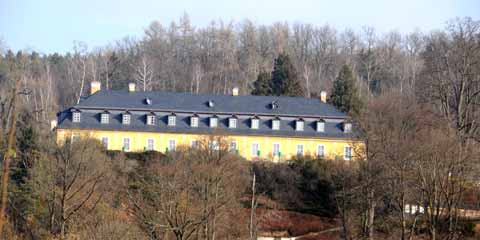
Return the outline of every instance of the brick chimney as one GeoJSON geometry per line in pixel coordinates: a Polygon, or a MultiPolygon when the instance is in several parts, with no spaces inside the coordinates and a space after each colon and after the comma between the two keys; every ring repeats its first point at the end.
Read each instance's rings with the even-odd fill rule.
{"type": "Polygon", "coordinates": [[[232,90],[232,96],[238,96],[239,94],[239,88],[238,87],[234,87],[232,90]]]}
{"type": "Polygon", "coordinates": [[[90,84],[90,95],[92,95],[101,90],[101,82],[97,81],[92,81],[90,84]]]}
{"type": "Polygon", "coordinates": [[[136,84],[132,82],[128,84],[128,91],[131,92],[135,92],[136,90],[136,84]]]}
{"type": "Polygon", "coordinates": [[[327,101],[327,92],[325,91],[321,91],[320,96],[320,100],[324,103],[328,102],[327,101]]]}

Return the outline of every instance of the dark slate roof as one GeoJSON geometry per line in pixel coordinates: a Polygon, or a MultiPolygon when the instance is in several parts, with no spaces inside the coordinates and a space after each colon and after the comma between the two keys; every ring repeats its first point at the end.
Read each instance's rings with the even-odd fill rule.
{"type": "Polygon", "coordinates": [[[339,111],[331,105],[323,103],[318,99],[312,99],[297,97],[260,96],[237,96],[163,92],[147,92],[107,91],[103,90],[84,99],[79,104],[58,114],[58,128],[75,129],[91,129],[125,131],[140,131],[186,133],[198,134],[221,133],[236,135],[259,135],[299,137],[336,138],[354,138],[354,133],[343,133],[342,122],[348,120],[347,115],[339,111]],[[105,109],[111,111],[109,124],[100,124],[100,115],[105,109]],[[146,125],[146,115],[151,112],[155,112],[157,120],[154,126],[146,125]],[[80,123],[73,123],[71,109],[79,109],[82,113],[80,123]],[[122,124],[122,113],[128,110],[132,115],[131,124],[127,125],[122,124]],[[233,115],[238,116],[237,128],[233,129],[228,128],[228,118],[233,115]],[[199,127],[191,128],[189,117],[194,114],[199,114],[199,127]],[[167,126],[167,118],[172,112],[177,113],[176,126],[167,126]],[[295,120],[301,118],[305,120],[304,131],[295,131],[295,120]],[[208,116],[219,116],[218,128],[210,128],[208,116]],[[250,118],[260,116],[259,129],[250,129],[250,118]],[[325,132],[316,132],[316,120],[325,119],[325,132]],[[280,117],[281,121],[280,130],[271,130],[271,120],[280,117]],[[274,100],[278,104],[278,108],[271,110],[271,105],[274,100]],[[215,106],[208,108],[208,101],[213,101],[215,106]],[[151,105],[146,104],[145,98],[151,99],[151,105]]]}
{"type": "Polygon", "coordinates": [[[343,133],[342,122],[325,122],[325,132],[317,132],[315,128],[316,121],[309,121],[305,122],[304,131],[295,131],[295,120],[281,120],[281,124],[280,130],[271,130],[271,118],[261,118],[259,125],[259,129],[250,129],[250,120],[247,118],[242,118],[238,120],[236,129],[228,128],[228,115],[219,116],[218,128],[210,128],[208,117],[199,116],[199,125],[195,128],[190,126],[190,120],[188,115],[177,116],[176,122],[176,126],[168,126],[167,124],[170,113],[166,112],[156,115],[157,119],[155,125],[146,125],[146,114],[133,114],[129,125],[122,124],[122,117],[121,113],[111,113],[109,124],[104,124],[100,123],[100,112],[82,112],[81,123],[73,123],[69,111],[60,112],[58,128],[71,129],[94,129],[105,130],[128,131],[161,132],[203,134],[208,134],[223,133],[233,135],[260,135],[277,136],[300,137],[333,138],[350,138],[354,137],[354,133],[343,133]]]}
{"type": "Polygon", "coordinates": [[[220,95],[165,92],[129,92],[125,90],[102,90],[93,95],[88,97],[75,106],[77,108],[114,109],[167,111],[178,112],[219,113],[265,115],[292,116],[301,116],[335,118],[347,118],[346,114],[339,111],[333,106],[326,104],[315,98],[264,96],[240,95],[241,96],[220,95]],[[278,109],[271,109],[271,105],[274,101],[278,103],[278,109]],[[208,107],[208,101],[214,101],[214,107],[208,107]],[[152,100],[152,105],[145,104],[147,98],[152,100]]]}

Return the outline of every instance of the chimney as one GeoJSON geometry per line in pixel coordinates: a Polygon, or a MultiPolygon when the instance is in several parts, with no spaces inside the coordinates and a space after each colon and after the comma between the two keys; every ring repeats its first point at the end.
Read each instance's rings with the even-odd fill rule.
{"type": "Polygon", "coordinates": [[[232,90],[232,96],[238,96],[239,94],[239,88],[238,87],[234,87],[232,90]]]}
{"type": "Polygon", "coordinates": [[[321,91],[320,96],[320,100],[324,103],[328,102],[327,101],[327,92],[325,91],[321,91]]]}
{"type": "Polygon", "coordinates": [[[90,85],[90,95],[92,95],[101,90],[101,82],[97,81],[92,81],[90,85]]]}
{"type": "Polygon", "coordinates": [[[57,125],[57,120],[51,120],[50,125],[51,131],[54,131],[56,129],[57,125]]]}
{"type": "Polygon", "coordinates": [[[136,85],[134,84],[136,83],[129,83],[128,86],[128,91],[131,92],[135,92],[136,85]]]}

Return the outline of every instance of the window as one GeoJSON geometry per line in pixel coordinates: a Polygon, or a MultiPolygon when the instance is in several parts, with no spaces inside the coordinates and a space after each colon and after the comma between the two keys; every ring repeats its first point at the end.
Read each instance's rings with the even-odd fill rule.
{"type": "Polygon", "coordinates": [[[168,126],[175,126],[176,124],[176,117],[175,115],[171,115],[169,116],[168,117],[168,126]]]}
{"type": "Polygon", "coordinates": [[[198,127],[198,120],[199,120],[197,116],[194,116],[190,117],[190,123],[191,127],[198,127]]]}
{"type": "Polygon", "coordinates": [[[323,158],[325,155],[325,146],[323,145],[317,145],[317,157],[323,158]]]}
{"type": "Polygon", "coordinates": [[[147,125],[155,125],[155,115],[147,115],[147,125]]]}
{"type": "Polygon", "coordinates": [[[146,150],[149,151],[153,151],[154,149],[154,144],[155,146],[154,141],[154,139],[147,139],[147,143],[146,150]]]}
{"type": "Polygon", "coordinates": [[[278,143],[273,143],[273,149],[272,153],[273,157],[280,157],[281,155],[280,148],[280,144],[278,143]]]}
{"type": "Polygon", "coordinates": [[[210,117],[210,127],[213,128],[217,127],[218,125],[218,118],[216,117],[210,117]]]}
{"type": "Polygon", "coordinates": [[[199,141],[197,140],[192,140],[191,145],[191,147],[195,149],[199,148],[199,141]]]}
{"type": "Polygon", "coordinates": [[[298,146],[297,144],[297,147],[296,152],[298,156],[303,156],[304,154],[304,145],[299,144],[298,146]]]}
{"type": "Polygon", "coordinates": [[[344,132],[347,133],[351,132],[352,126],[352,124],[348,122],[344,122],[346,123],[343,123],[344,132]]]}
{"type": "Polygon", "coordinates": [[[251,152],[252,156],[260,156],[260,152],[259,145],[258,143],[252,143],[251,148],[251,152]]]}
{"type": "Polygon", "coordinates": [[[101,123],[104,124],[108,124],[109,122],[109,114],[107,113],[102,113],[101,116],[101,123]]]}
{"type": "Polygon", "coordinates": [[[316,126],[317,133],[318,132],[324,132],[325,130],[325,122],[323,121],[317,121],[316,126]]]}
{"type": "Polygon", "coordinates": [[[251,120],[251,128],[254,129],[258,129],[259,127],[259,119],[253,118],[251,120]]]}
{"type": "Polygon", "coordinates": [[[229,145],[229,152],[234,153],[238,152],[237,151],[237,143],[235,141],[231,141],[229,145]]]}
{"type": "Polygon", "coordinates": [[[122,123],[126,125],[130,124],[131,120],[131,115],[127,113],[124,113],[122,116],[122,123]]]}
{"type": "Polygon", "coordinates": [[[123,138],[123,145],[122,147],[123,151],[130,151],[130,138],[123,138]]]}
{"type": "Polygon", "coordinates": [[[80,112],[73,112],[73,113],[72,121],[74,122],[78,122],[76,123],[80,122],[81,116],[80,112]]]}
{"type": "Polygon", "coordinates": [[[72,134],[71,139],[71,141],[72,143],[77,142],[80,140],[80,135],[78,134],[72,134]]]}
{"type": "Polygon", "coordinates": [[[176,149],[176,140],[174,139],[169,139],[168,142],[168,146],[167,151],[175,151],[176,149]]]}
{"type": "Polygon", "coordinates": [[[296,123],[296,131],[303,131],[304,129],[304,121],[302,120],[297,120],[296,123]]]}
{"type": "Polygon", "coordinates": [[[351,160],[352,158],[352,150],[353,150],[351,146],[346,146],[344,150],[344,160],[351,160]]]}
{"type": "Polygon", "coordinates": [[[275,130],[279,130],[280,128],[280,120],[276,119],[272,120],[272,129],[275,130]]]}
{"type": "Polygon", "coordinates": [[[229,119],[229,128],[236,128],[237,126],[237,119],[233,117],[232,117],[230,118],[229,119]]]}
{"type": "Polygon", "coordinates": [[[108,137],[102,137],[101,140],[102,146],[106,149],[108,149],[108,141],[109,143],[108,139],[109,141],[108,137]]]}
{"type": "Polygon", "coordinates": [[[219,150],[219,146],[220,148],[218,141],[212,140],[214,141],[209,141],[209,148],[213,150],[219,150]]]}

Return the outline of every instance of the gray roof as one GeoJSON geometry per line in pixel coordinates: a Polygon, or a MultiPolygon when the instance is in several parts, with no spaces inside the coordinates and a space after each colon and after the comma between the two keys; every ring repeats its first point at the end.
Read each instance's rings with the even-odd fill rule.
{"type": "Polygon", "coordinates": [[[147,110],[185,112],[210,113],[235,113],[263,115],[294,116],[301,116],[337,118],[347,118],[346,114],[339,111],[331,105],[322,102],[316,98],[265,96],[239,95],[241,96],[184,93],[164,92],[129,92],[125,90],[102,90],[88,97],[75,106],[78,108],[92,108],[133,110],[138,109],[147,110]],[[274,101],[278,103],[278,109],[271,109],[270,104],[274,101]],[[146,105],[145,98],[151,99],[152,105],[146,105]],[[208,101],[214,101],[214,107],[208,107],[208,101]]]}
{"type": "Polygon", "coordinates": [[[100,123],[100,114],[103,112],[82,112],[81,122],[75,124],[71,120],[71,115],[69,111],[64,111],[59,115],[60,121],[58,127],[66,129],[93,129],[119,131],[167,132],[174,133],[208,134],[221,133],[236,135],[262,135],[277,136],[300,137],[333,138],[349,138],[353,137],[353,133],[344,133],[342,123],[337,121],[335,122],[325,122],[325,132],[317,132],[315,127],[316,121],[305,121],[304,131],[295,131],[295,120],[281,120],[280,126],[280,130],[272,130],[271,125],[271,119],[266,118],[260,119],[259,129],[250,129],[250,119],[240,118],[237,123],[237,128],[228,128],[228,117],[219,116],[218,128],[209,128],[209,117],[199,117],[199,123],[198,127],[191,127],[189,116],[177,116],[176,122],[176,126],[167,126],[167,118],[170,113],[156,114],[156,125],[147,125],[145,119],[146,114],[132,114],[131,123],[127,125],[122,124],[121,113],[111,113],[109,124],[104,124],[100,123]]]}
{"type": "Polygon", "coordinates": [[[126,91],[100,91],[84,100],[72,108],[59,113],[58,118],[58,128],[75,129],[96,129],[118,131],[137,131],[203,134],[222,133],[234,135],[261,135],[299,137],[334,138],[354,138],[354,133],[344,133],[342,122],[349,118],[345,114],[337,110],[333,106],[323,103],[319,100],[295,97],[251,96],[201,95],[186,93],[154,92],[140,92],[130,93],[126,91]],[[82,113],[80,123],[72,123],[71,109],[79,109],[82,113]],[[156,124],[152,126],[146,124],[146,115],[151,111],[156,113],[156,124]],[[110,110],[110,121],[107,125],[100,123],[100,115],[105,110],[110,110]],[[122,124],[122,115],[127,109],[132,115],[131,124],[127,125],[122,124]],[[173,112],[177,113],[176,126],[167,126],[167,117],[173,112]],[[295,121],[301,117],[305,120],[304,131],[295,131],[295,121]],[[209,128],[209,116],[218,115],[219,120],[217,128],[209,128]],[[228,128],[228,118],[235,114],[238,118],[236,129],[228,128]],[[271,130],[271,120],[278,116],[281,120],[280,130],[271,130]],[[195,113],[199,113],[199,126],[195,127],[190,127],[190,117],[195,113]],[[251,129],[250,120],[254,116],[260,116],[259,129],[251,129]],[[325,119],[325,132],[316,132],[316,122],[320,119],[325,119]],[[280,107],[272,110],[270,105],[275,100],[280,107]],[[207,101],[214,101],[215,107],[208,107],[207,101]],[[152,105],[145,104],[146,98],[151,99],[152,105]]]}

